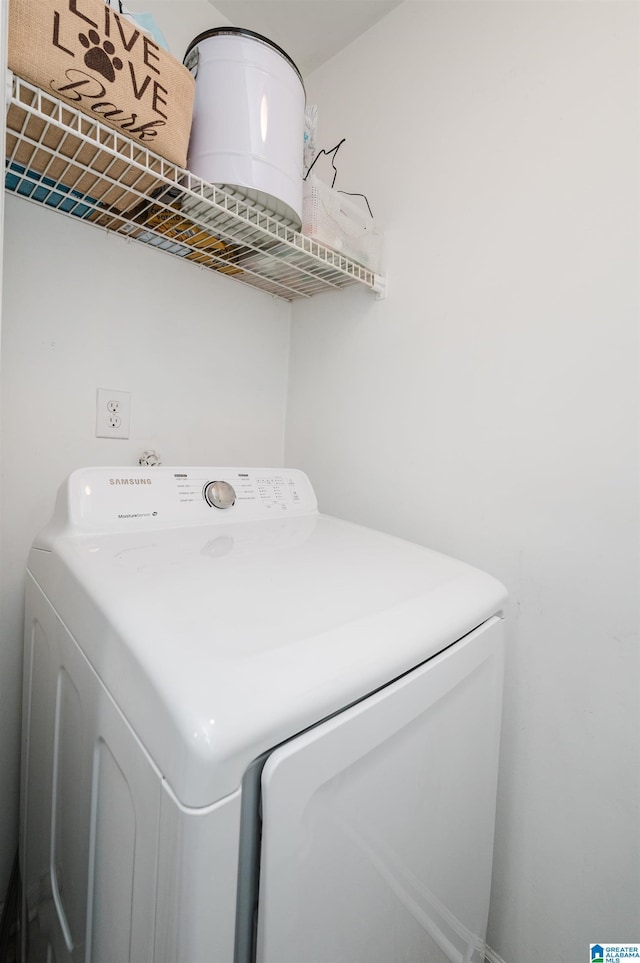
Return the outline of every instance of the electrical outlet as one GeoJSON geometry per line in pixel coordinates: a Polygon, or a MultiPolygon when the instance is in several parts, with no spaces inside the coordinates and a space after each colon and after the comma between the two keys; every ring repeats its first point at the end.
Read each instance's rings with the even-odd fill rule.
{"type": "Polygon", "coordinates": [[[129,392],[98,388],[97,393],[96,418],[96,437],[125,439],[129,438],[131,396],[129,392]]]}

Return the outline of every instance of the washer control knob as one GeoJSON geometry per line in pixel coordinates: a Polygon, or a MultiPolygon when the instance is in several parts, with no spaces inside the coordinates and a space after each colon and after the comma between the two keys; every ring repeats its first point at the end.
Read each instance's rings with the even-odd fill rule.
{"type": "Polygon", "coordinates": [[[228,483],[224,481],[216,480],[206,484],[204,490],[204,497],[209,506],[221,509],[226,509],[230,507],[235,503],[236,495],[234,488],[228,483]]]}

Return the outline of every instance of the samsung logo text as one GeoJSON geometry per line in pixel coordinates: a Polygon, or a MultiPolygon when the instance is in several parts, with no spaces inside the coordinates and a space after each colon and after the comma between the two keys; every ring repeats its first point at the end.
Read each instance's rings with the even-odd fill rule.
{"type": "Polygon", "coordinates": [[[110,485],[152,485],[152,480],[148,478],[110,478],[109,481],[110,485]]]}

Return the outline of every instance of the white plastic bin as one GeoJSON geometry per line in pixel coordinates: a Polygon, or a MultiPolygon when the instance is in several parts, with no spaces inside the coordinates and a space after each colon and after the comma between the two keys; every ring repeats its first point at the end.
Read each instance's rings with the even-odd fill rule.
{"type": "Polygon", "coordinates": [[[381,271],[382,242],[383,233],[365,207],[364,198],[355,199],[346,194],[331,188],[319,180],[313,173],[304,181],[302,233],[376,273],[381,271]]]}

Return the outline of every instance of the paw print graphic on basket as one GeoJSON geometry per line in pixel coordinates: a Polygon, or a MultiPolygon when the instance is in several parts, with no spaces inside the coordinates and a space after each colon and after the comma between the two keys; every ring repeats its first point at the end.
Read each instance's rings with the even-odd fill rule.
{"type": "Polygon", "coordinates": [[[94,30],[88,30],[88,36],[82,33],[78,35],[79,40],[83,47],[88,48],[83,60],[87,67],[98,72],[107,80],[111,82],[115,81],[116,75],[115,70],[122,70],[123,64],[120,58],[112,56],[115,52],[115,46],[108,40],[101,41],[99,34],[94,30]]]}

